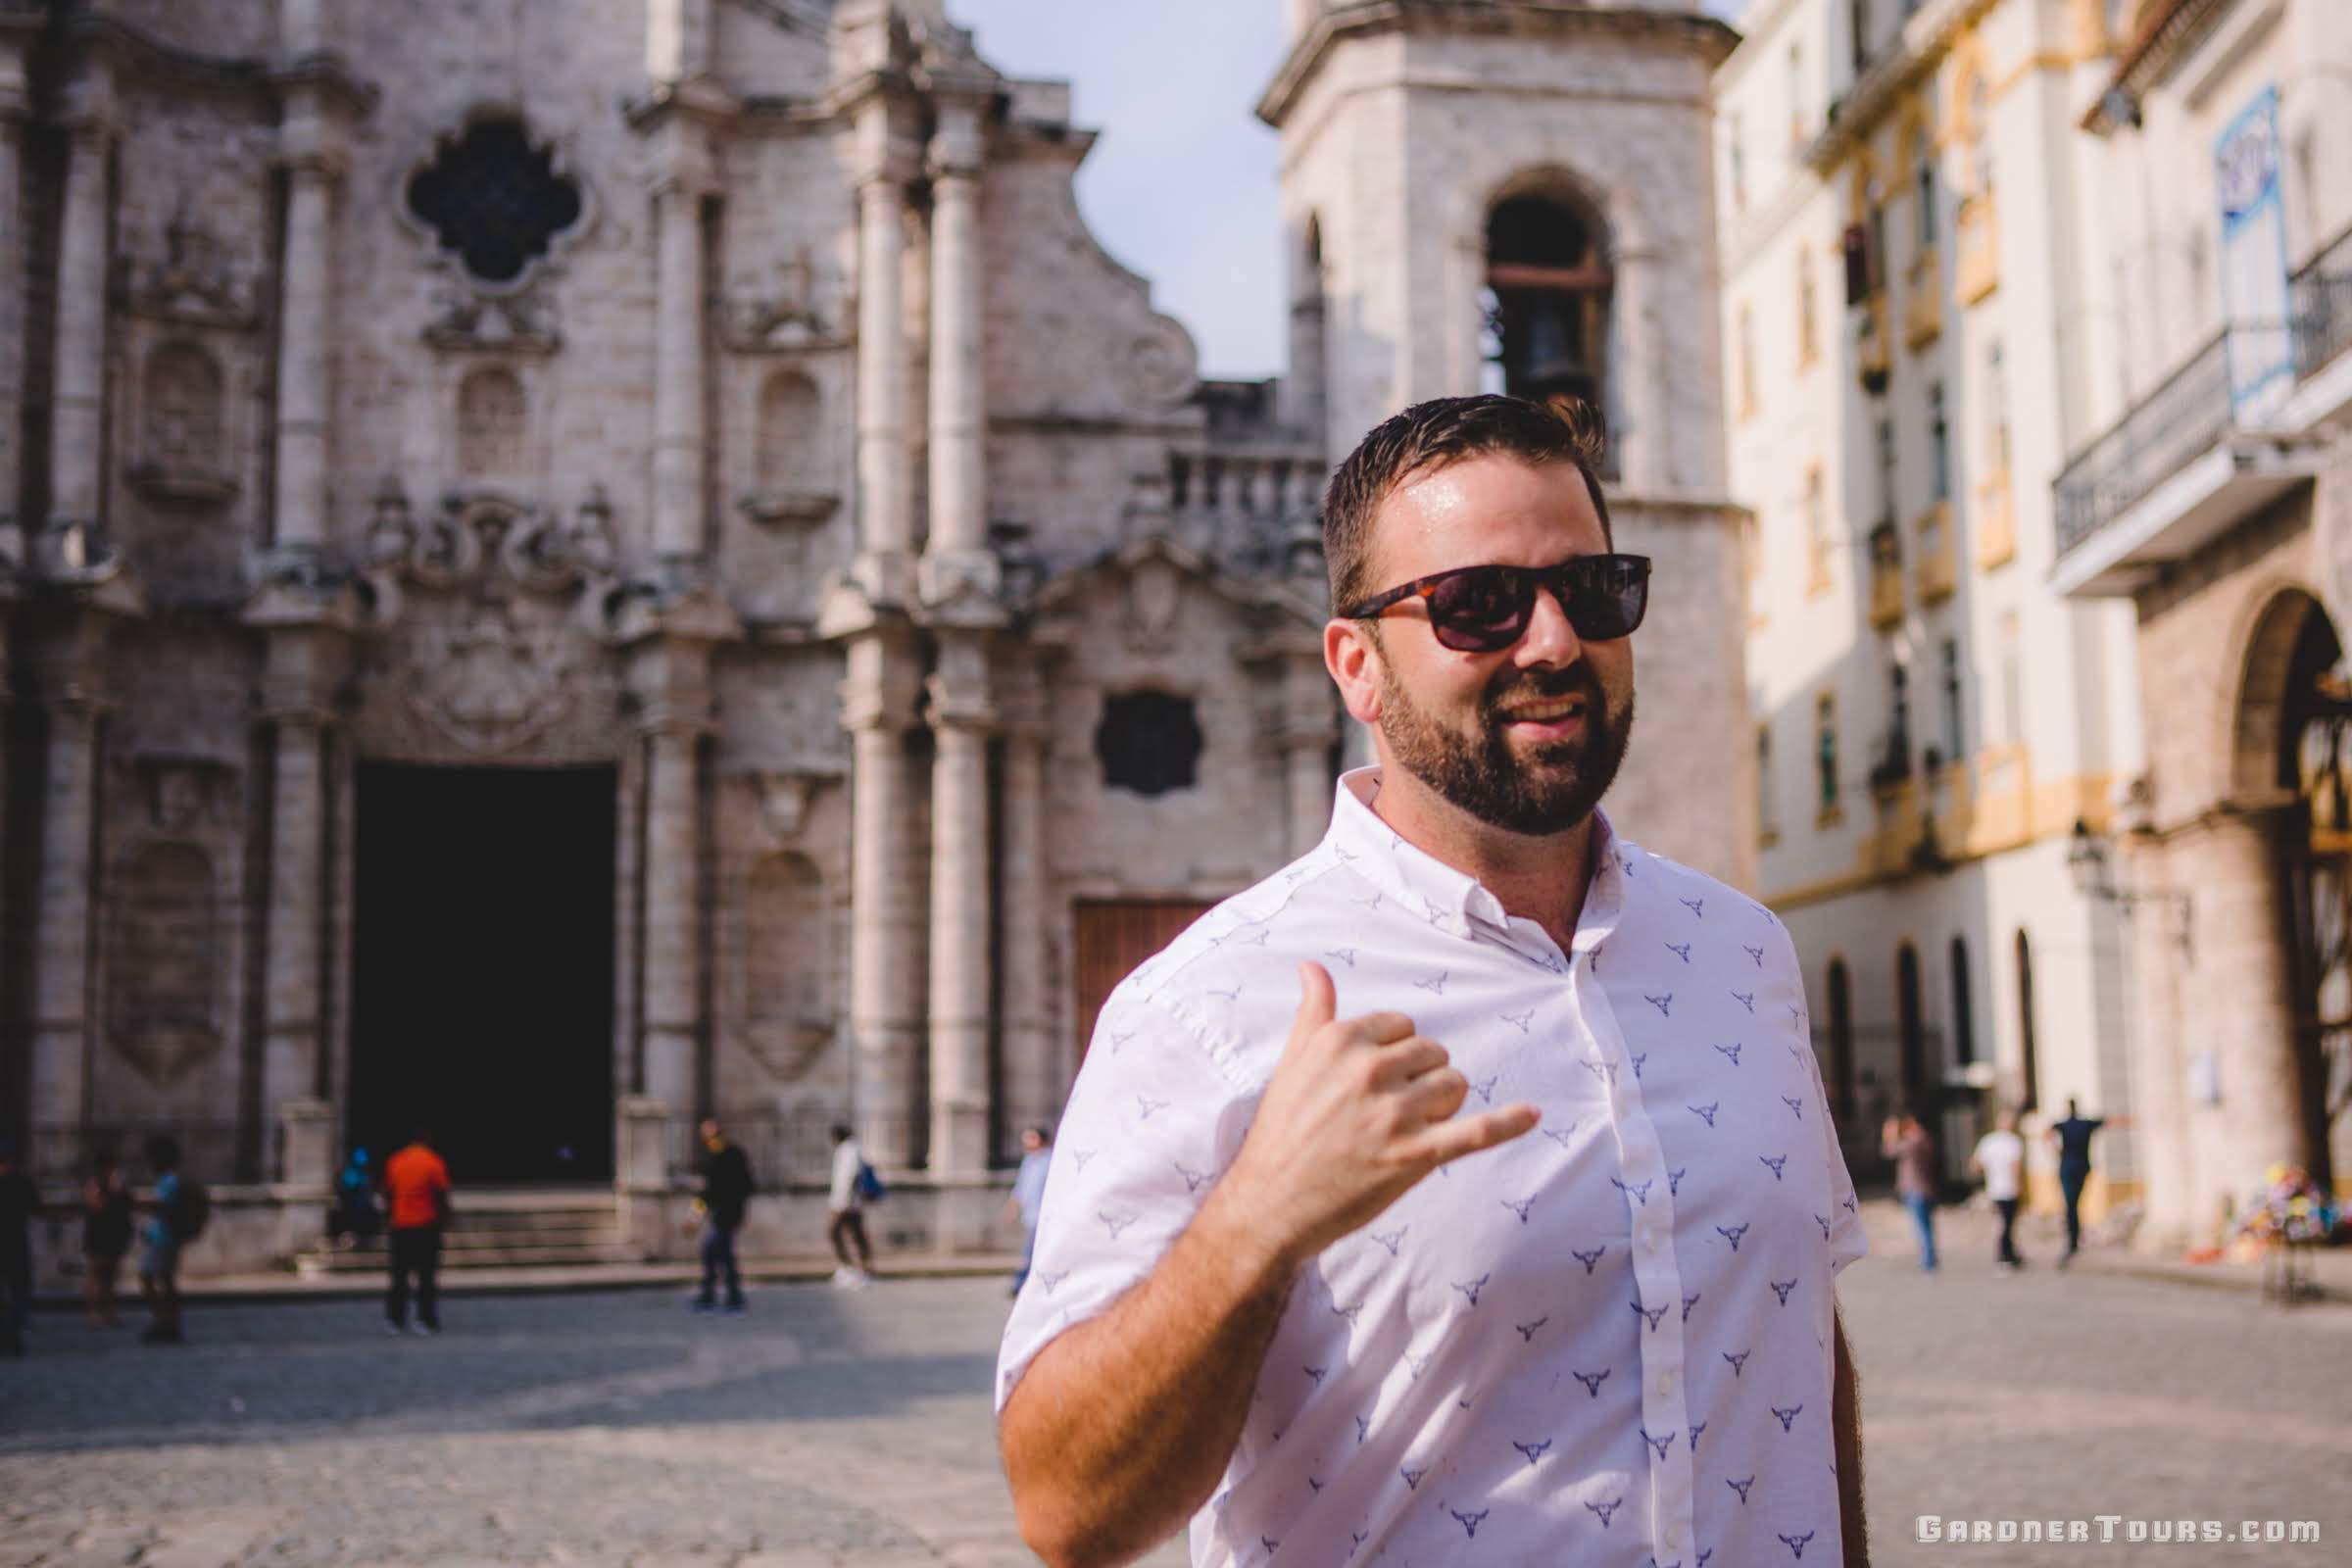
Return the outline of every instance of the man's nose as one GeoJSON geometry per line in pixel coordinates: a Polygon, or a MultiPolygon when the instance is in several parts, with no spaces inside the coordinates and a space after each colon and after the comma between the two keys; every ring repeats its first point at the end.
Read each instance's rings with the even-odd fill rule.
{"type": "Polygon", "coordinates": [[[1581,659],[1582,645],[1556,593],[1548,588],[1539,588],[1529,624],[1514,652],[1514,662],[1521,667],[1565,666],[1581,659]]]}

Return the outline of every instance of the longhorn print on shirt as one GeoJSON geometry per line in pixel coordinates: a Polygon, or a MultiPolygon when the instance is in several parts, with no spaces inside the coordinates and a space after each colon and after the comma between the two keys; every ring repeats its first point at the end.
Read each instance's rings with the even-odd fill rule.
{"type": "Polygon", "coordinates": [[[1755,993],[1741,993],[1734,990],[1731,994],[1735,1000],[1740,1002],[1744,1008],[1752,1015],[1754,1009],[1755,993]]]}
{"type": "Polygon", "coordinates": [[[1742,1480],[1736,1480],[1728,1478],[1726,1484],[1736,1492],[1743,1505],[1747,1502],[1749,1490],[1753,1485],[1756,1478],[1752,1475],[1742,1480]]]}
{"type": "Polygon", "coordinates": [[[1604,1529],[1608,1527],[1612,1516],[1625,1500],[1623,1494],[1604,1503],[1586,1501],[1585,1506],[1595,1514],[1604,1529]]]}
{"type": "Polygon", "coordinates": [[[1762,967],[1765,949],[1759,946],[1750,946],[1742,944],[1742,950],[1748,954],[1758,968],[1762,967]]]}
{"type": "Polygon", "coordinates": [[[1529,1223],[1530,1215],[1536,1200],[1532,1197],[1524,1200],[1499,1199],[1502,1205],[1516,1214],[1522,1225],[1529,1223]]]}
{"type": "Polygon", "coordinates": [[[1463,1525],[1469,1538],[1475,1539],[1478,1524],[1488,1517],[1490,1509],[1483,1509],[1468,1513],[1448,1507],[1447,1512],[1457,1521],[1463,1525]]]}
{"type": "Polygon", "coordinates": [[[1400,1468],[1399,1474],[1405,1481],[1409,1490],[1416,1490],[1420,1480],[1426,1476],[1429,1467],[1425,1466],[1418,1469],[1408,1467],[1400,1468]]]}
{"type": "Polygon", "coordinates": [[[1816,1532],[1808,1531],[1800,1536],[1792,1536],[1786,1534],[1778,1534],[1778,1540],[1790,1547],[1794,1559],[1801,1559],[1804,1546],[1813,1540],[1816,1532]]]}
{"type": "Polygon", "coordinates": [[[1646,1194],[1654,1184],[1654,1178],[1646,1179],[1639,1183],[1630,1184],[1621,1178],[1611,1177],[1611,1183],[1623,1193],[1634,1199],[1639,1205],[1646,1207],[1646,1194]]]}
{"type": "Polygon", "coordinates": [[[1638,1299],[1634,1299],[1630,1304],[1635,1311],[1646,1320],[1649,1331],[1655,1332],[1668,1308],[1664,1306],[1652,1308],[1646,1306],[1638,1299]]]}
{"type": "Polygon", "coordinates": [[[1730,1243],[1733,1251],[1737,1254],[1741,1240],[1750,1228],[1750,1224],[1745,1222],[1729,1228],[1720,1225],[1714,1228],[1730,1243]]]}
{"type": "Polygon", "coordinates": [[[1523,1336],[1523,1344],[1531,1343],[1535,1333],[1548,1323],[1548,1314],[1529,1323],[1512,1325],[1523,1336]]]}
{"type": "Polygon", "coordinates": [[[1552,1446],[1553,1440],[1546,1438],[1533,1443],[1527,1443],[1514,1441],[1512,1446],[1522,1453],[1531,1467],[1535,1466],[1541,1458],[1552,1446]]]}
{"type": "Polygon", "coordinates": [[[1638,1425],[1638,1430],[1641,1436],[1647,1445],[1656,1450],[1659,1460],[1663,1461],[1678,1434],[1670,1430],[1661,1436],[1649,1434],[1645,1427],[1638,1425]]]}
{"type": "Polygon", "coordinates": [[[1202,1185],[1209,1180],[1213,1172],[1196,1170],[1186,1165],[1181,1161],[1172,1161],[1173,1166],[1184,1181],[1188,1193],[1197,1193],[1202,1185]]]}
{"type": "Polygon", "coordinates": [[[1572,1375],[1586,1386],[1591,1396],[1597,1398],[1600,1384],[1610,1375],[1612,1369],[1605,1368],[1598,1372],[1590,1374],[1580,1371],[1572,1371],[1572,1375]]]}
{"type": "Polygon", "coordinates": [[[1702,1118],[1711,1130],[1715,1125],[1715,1118],[1720,1108],[1720,1102],[1713,1102],[1702,1106],[1694,1104],[1687,1105],[1687,1108],[1702,1118]]]}
{"type": "Polygon", "coordinates": [[[1688,1172],[1688,1167],[1672,1170],[1668,1173],[1670,1198],[1679,1196],[1679,1188],[1680,1182],[1688,1172]]]}
{"type": "Polygon", "coordinates": [[[1475,1308],[1478,1304],[1480,1293],[1486,1288],[1492,1277],[1491,1272],[1469,1282],[1454,1282],[1451,1288],[1464,1296],[1470,1307],[1475,1308]]]}
{"type": "Polygon", "coordinates": [[[1778,1155],[1758,1155],[1758,1160],[1771,1171],[1777,1183],[1782,1181],[1784,1168],[1788,1162],[1788,1157],[1786,1153],[1778,1155]]]}
{"type": "Polygon", "coordinates": [[[1592,1274],[1598,1260],[1606,1251],[1606,1244],[1589,1250],[1572,1250],[1571,1255],[1583,1264],[1589,1276],[1592,1274]]]}
{"type": "Polygon", "coordinates": [[[1670,942],[1663,945],[1686,964],[1690,962],[1690,956],[1692,945],[1687,942],[1679,944],[1670,942]]]}
{"type": "Polygon", "coordinates": [[[1644,994],[1644,1000],[1657,1007],[1662,1016],[1671,1016],[1671,1006],[1673,1000],[1673,993],[1669,992],[1661,995],[1652,995],[1644,994]]]}
{"type": "Polygon", "coordinates": [[[1800,1281],[1793,1278],[1786,1282],[1776,1281],[1768,1281],[1778,1297],[1780,1304],[1785,1307],[1789,1294],[1800,1281]]]}
{"type": "Polygon", "coordinates": [[[1442,970],[1434,976],[1412,982],[1416,988],[1426,990],[1437,995],[1442,995],[1446,984],[1449,977],[1449,971],[1442,970]]]}
{"type": "Polygon", "coordinates": [[[1379,1245],[1394,1258],[1398,1256],[1401,1241],[1410,1229],[1408,1224],[1389,1233],[1369,1232],[1369,1239],[1379,1245]]]}
{"type": "Polygon", "coordinates": [[[1098,1211],[1097,1218],[1104,1227],[1113,1241],[1117,1240],[1126,1228],[1135,1223],[1137,1216],[1132,1214],[1116,1214],[1106,1211],[1098,1211]]]}
{"type": "Polygon", "coordinates": [[[1701,1421],[1691,1426],[1689,1430],[1689,1442],[1691,1452],[1694,1458],[1700,1436],[1706,1430],[1707,1422],[1701,1421]]]}
{"type": "Polygon", "coordinates": [[[1786,1434],[1791,1430],[1793,1420],[1803,1409],[1802,1403],[1789,1407],[1771,1407],[1772,1413],[1780,1420],[1786,1434]]]}
{"type": "Polygon", "coordinates": [[[1803,1102],[1802,1098],[1782,1096],[1781,1101],[1790,1108],[1793,1117],[1801,1123],[1803,1102]]]}
{"type": "Polygon", "coordinates": [[[1519,1013],[1502,1013],[1498,1015],[1502,1020],[1515,1026],[1523,1035],[1529,1033],[1536,1009],[1532,1006],[1519,1013]]]}
{"type": "Polygon", "coordinates": [[[1743,1048],[1741,1044],[1723,1045],[1717,1044],[1713,1048],[1716,1052],[1724,1055],[1734,1068],[1739,1066],[1740,1054],[1743,1048]]]}
{"type": "Polygon", "coordinates": [[[1722,1352],[1724,1359],[1733,1367],[1736,1378],[1740,1377],[1745,1361],[1752,1352],[1749,1348],[1736,1352],[1728,1351],[1722,1352]]]}

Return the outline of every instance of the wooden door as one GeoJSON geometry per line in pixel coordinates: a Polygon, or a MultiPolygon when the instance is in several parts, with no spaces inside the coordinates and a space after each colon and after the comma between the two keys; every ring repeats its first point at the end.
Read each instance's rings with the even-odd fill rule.
{"type": "Polygon", "coordinates": [[[1182,900],[1081,900],[1075,906],[1076,1049],[1072,1058],[1074,1066],[1082,1064],[1100,1010],[1113,989],[1127,974],[1162,949],[1212,906],[1205,903],[1182,900]]]}

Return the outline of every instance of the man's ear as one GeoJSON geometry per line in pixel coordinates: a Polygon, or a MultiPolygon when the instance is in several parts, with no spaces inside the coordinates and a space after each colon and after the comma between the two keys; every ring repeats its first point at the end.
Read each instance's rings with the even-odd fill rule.
{"type": "Polygon", "coordinates": [[[1367,622],[1336,617],[1325,625],[1324,646],[1327,668],[1339,689],[1348,714],[1361,723],[1375,726],[1381,717],[1381,652],[1367,622]]]}

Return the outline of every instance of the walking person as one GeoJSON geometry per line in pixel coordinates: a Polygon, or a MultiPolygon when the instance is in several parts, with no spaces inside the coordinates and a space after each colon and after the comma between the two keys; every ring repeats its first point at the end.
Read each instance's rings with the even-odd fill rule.
{"type": "Polygon", "coordinates": [[[439,1334],[437,1276],[443,1231],[449,1216],[450,1180],[446,1164],[432,1147],[431,1132],[420,1127],[408,1145],[386,1160],[383,1179],[390,1223],[389,1279],[385,1309],[388,1334],[413,1332],[422,1337],[439,1334]],[[413,1330],[408,1322],[413,1279],[416,1319],[413,1330]]]}
{"type": "Polygon", "coordinates": [[[2023,1267],[2023,1260],[2015,1245],[2014,1230],[2020,1204],[2025,1145],[2017,1130],[2018,1116],[2013,1109],[2004,1109],[1997,1115],[1995,1128],[1983,1136],[1970,1156],[1970,1168],[1984,1175],[1985,1194],[2000,1215],[2001,1225],[1996,1254],[1997,1262],[2013,1272],[2023,1267]]]}
{"type": "Polygon", "coordinates": [[[147,1156],[155,1177],[155,1195],[140,1264],[140,1287],[152,1320],[139,1336],[142,1344],[183,1345],[178,1278],[182,1250],[201,1228],[199,1189],[180,1172],[182,1153],[175,1140],[165,1134],[148,1139],[147,1156]]]}
{"type": "Polygon", "coordinates": [[[1896,1194],[1912,1217],[1918,1241],[1918,1265],[1923,1272],[1935,1272],[1938,1266],[1934,1214],[1937,1191],[1934,1139],[1914,1110],[1907,1108],[1885,1123],[1882,1140],[1882,1154],[1894,1161],[1896,1194]]]}
{"type": "Polygon", "coordinates": [[[701,1244],[702,1273],[700,1291],[692,1303],[695,1310],[706,1313],[717,1307],[716,1287],[722,1271],[725,1283],[724,1311],[741,1316],[747,1308],[734,1246],[756,1185],[749,1160],[743,1149],[726,1138],[718,1120],[707,1119],[699,1127],[706,1152],[702,1164],[702,1188],[695,1204],[705,1220],[701,1244]]]}
{"type": "Polygon", "coordinates": [[[831,1280],[837,1288],[859,1289],[872,1282],[870,1249],[861,1212],[870,1177],[864,1157],[850,1126],[836,1124],[831,1130],[833,1149],[829,1201],[830,1219],[828,1239],[840,1264],[831,1280]]]}
{"type": "Polygon", "coordinates": [[[382,1215],[376,1201],[374,1176],[366,1148],[354,1148],[337,1179],[335,1204],[329,1216],[328,1237],[340,1248],[351,1248],[371,1240],[382,1230],[382,1215]]]}
{"type": "Polygon", "coordinates": [[[30,1226],[39,1206],[37,1186],[19,1166],[14,1142],[0,1135],[0,1354],[19,1356],[24,1354],[24,1335],[31,1303],[32,1280],[30,1226]]]}
{"type": "Polygon", "coordinates": [[[2067,1247],[2058,1263],[2061,1268],[2069,1265],[2081,1249],[2081,1199],[2092,1169],[2090,1146],[2093,1135],[2103,1127],[2128,1125],[2129,1116],[2082,1117],[2075,1097],[2068,1097],[2066,1117],[2046,1128],[2046,1134],[2058,1151],[2058,1172],[2067,1235],[2067,1247]]]}
{"type": "Polygon", "coordinates": [[[1003,1218],[1009,1219],[1017,1215],[1026,1232],[1022,1258],[1011,1284],[1010,1294],[1017,1297],[1030,1275],[1041,1206],[1052,1158],[1052,1135],[1044,1126],[1031,1126],[1022,1132],[1023,1154],[1003,1218]]]}
{"type": "Polygon", "coordinates": [[[1112,991],[1060,1122],[1031,1276],[1006,1324],[996,1386],[1002,1452],[1023,1537],[1048,1561],[1131,1561],[1191,1517],[1195,1563],[1261,1562],[1278,1544],[1328,1562],[1726,1564],[1863,1562],[1858,1400],[1833,1279],[1867,1249],[1810,1043],[1799,966],[1787,928],[1759,903],[1633,844],[1598,808],[1629,743],[1649,563],[1612,546],[1596,445],[1551,410],[1507,397],[1420,404],[1375,429],[1334,474],[1322,513],[1335,616],[1324,628],[1326,665],[1380,760],[1340,779],[1323,842],[1203,917],[1112,991]]]}
{"type": "Polygon", "coordinates": [[[84,1268],[82,1296],[86,1318],[93,1327],[116,1327],[116,1296],[122,1259],[131,1243],[135,1226],[132,1197],[117,1156],[110,1152],[96,1155],[82,1193],[83,1220],[81,1246],[84,1268]]]}

